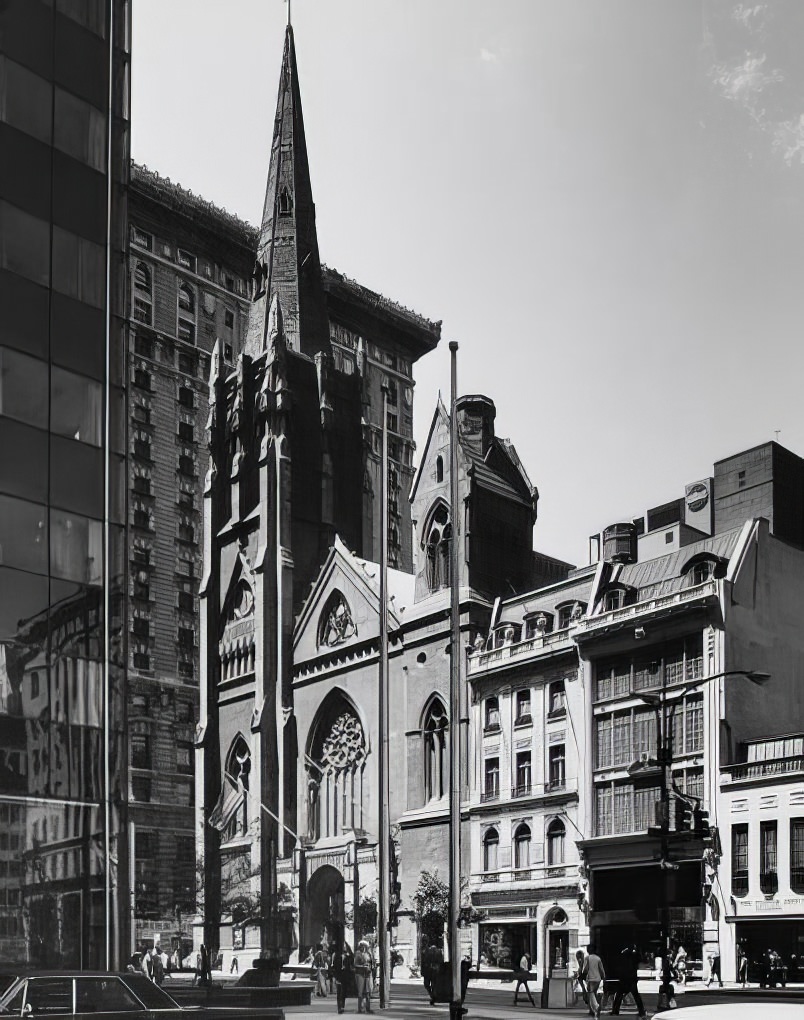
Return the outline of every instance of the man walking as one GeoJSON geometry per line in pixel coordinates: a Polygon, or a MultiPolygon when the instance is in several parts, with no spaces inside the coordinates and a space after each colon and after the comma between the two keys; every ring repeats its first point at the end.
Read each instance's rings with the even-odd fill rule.
{"type": "Polygon", "coordinates": [[[625,996],[630,993],[639,1012],[639,1017],[643,1020],[647,1016],[642,998],[638,990],[638,967],[640,958],[638,948],[634,945],[625,948],[621,953],[619,982],[612,1009],[612,1015],[619,1015],[620,1006],[625,996]]]}
{"type": "Polygon", "coordinates": [[[716,978],[721,988],[723,987],[721,972],[720,950],[719,945],[715,944],[710,951],[709,956],[710,971],[709,976],[705,987],[709,987],[715,978],[716,978]]]}
{"type": "Polygon", "coordinates": [[[583,978],[588,989],[590,1015],[599,1019],[601,1010],[603,992],[602,988],[606,975],[602,961],[594,945],[590,943],[584,965],[583,978]],[[597,996],[600,991],[600,998],[597,996]]]}
{"type": "Polygon", "coordinates": [[[520,986],[523,984],[531,1005],[535,1006],[535,1002],[531,994],[528,983],[531,969],[531,962],[529,954],[524,952],[519,962],[518,970],[516,975],[517,981],[514,998],[514,1006],[518,1005],[518,997],[520,986]]]}

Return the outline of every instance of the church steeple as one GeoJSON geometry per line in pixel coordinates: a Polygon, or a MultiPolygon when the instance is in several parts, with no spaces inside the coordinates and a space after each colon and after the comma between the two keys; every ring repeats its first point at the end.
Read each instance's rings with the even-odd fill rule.
{"type": "Polygon", "coordinates": [[[290,23],[287,28],[273,133],[265,201],[252,287],[252,305],[245,349],[255,358],[265,348],[267,318],[273,297],[278,294],[283,312],[286,342],[289,348],[313,356],[320,351],[329,351],[329,330],[318,248],[315,219],[297,70],[293,30],[290,23]]]}

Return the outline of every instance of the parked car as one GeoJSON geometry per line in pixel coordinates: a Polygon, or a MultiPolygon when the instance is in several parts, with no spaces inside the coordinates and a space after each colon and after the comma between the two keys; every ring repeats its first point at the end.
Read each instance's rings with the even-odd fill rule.
{"type": "Polygon", "coordinates": [[[0,1016],[63,1016],[84,1017],[105,1020],[124,1016],[130,1020],[188,1020],[191,1016],[204,1020],[238,1020],[245,1017],[270,1018],[283,1017],[283,1011],[278,1008],[246,1008],[211,1005],[184,1009],[165,991],[140,973],[76,972],[41,973],[18,976],[0,996],[0,1016]]]}

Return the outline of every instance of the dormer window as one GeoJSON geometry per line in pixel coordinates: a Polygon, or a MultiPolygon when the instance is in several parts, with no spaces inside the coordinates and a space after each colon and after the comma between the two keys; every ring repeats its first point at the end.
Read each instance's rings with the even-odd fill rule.
{"type": "Polygon", "coordinates": [[[495,629],[493,637],[493,644],[494,648],[500,648],[512,645],[520,640],[521,632],[521,625],[510,623],[503,623],[498,625],[495,629]]]}
{"type": "Polygon", "coordinates": [[[562,630],[568,628],[571,624],[582,616],[586,607],[584,603],[573,600],[558,605],[556,609],[558,620],[557,629],[562,630]]]}
{"type": "Polygon", "coordinates": [[[603,612],[612,612],[621,609],[630,604],[634,601],[634,591],[631,587],[623,585],[613,585],[606,590],[603,596],[603,612]]]}
{"type": "Polygon", "coordinates": [[[727,561],[720,557],[713,554],[699,553],[689,559],[682,569],[682,574],[686,576],[689,587],[705,584],[713,579],[725,576],[727,561]]]}
{"type": "Polygon", "coordinates": [[[528,615],[525,620],[525,635],[527,639],[542,636],[553,631],[553,614],[548,612],[541,611],[528,615]]]}

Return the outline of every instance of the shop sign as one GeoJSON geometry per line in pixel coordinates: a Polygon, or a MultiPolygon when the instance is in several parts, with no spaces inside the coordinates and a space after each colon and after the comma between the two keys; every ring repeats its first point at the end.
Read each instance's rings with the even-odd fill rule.
{"type": "Polygon", "coordinates": [[[804,912],[804,896],[773,899],[741,900],[736,901],[736,913],[741,916],[755,914],[759,915],[778,914],[798,914],[804,912]]]}

